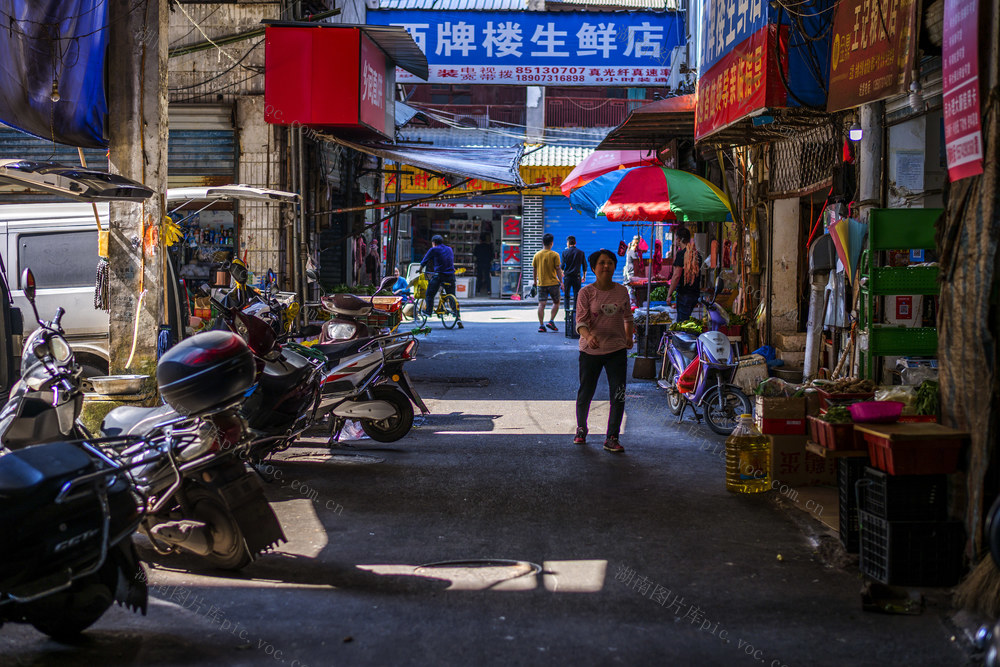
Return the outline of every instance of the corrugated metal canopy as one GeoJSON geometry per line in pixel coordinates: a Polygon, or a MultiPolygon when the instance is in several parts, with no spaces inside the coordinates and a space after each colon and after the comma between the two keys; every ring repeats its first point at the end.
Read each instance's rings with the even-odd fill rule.
{"type": "Polygon", "coordinates": [[[691,94],[656,101],[638,108],[630,113],[625,122],[610,132],[598,147],[598,150],[615,149],[658,149],[674,139],[693,139],[696,96],[691,94]]]}
{"type": "Polygon", "coordinates": [[[461,147],[417,146],[380,143],[354,142],[335,135],[320,133],[319,136],[349,148],[395,162],[435,172],[523,188],[525,184],[519,173],[520,160],[524,152],[523,144],[505,147],[461,147]]]}
{"type": "Polygon", "coordinates": [[[356,28],[360,30],[381,48],[397,66],[425,80],[428,78],[428,65],[426,57],[405,28],[398,26],[362,25],[336,23],[270,20],[260,21],[266,26],[322,28],[356,28]]]}

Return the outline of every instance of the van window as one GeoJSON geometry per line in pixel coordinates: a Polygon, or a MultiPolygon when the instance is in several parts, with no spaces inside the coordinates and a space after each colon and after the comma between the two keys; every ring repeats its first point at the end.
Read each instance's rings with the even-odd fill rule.
{"type": "Polygon", "coordinates": [[[96,279],[96,270],[98,259],[98,232],[94,230],[77,232],[50,232],[34,234],[20,234],[18,241],[18,276],[27,268],[31,268],[40,289],[94,286],[96,279]]]}

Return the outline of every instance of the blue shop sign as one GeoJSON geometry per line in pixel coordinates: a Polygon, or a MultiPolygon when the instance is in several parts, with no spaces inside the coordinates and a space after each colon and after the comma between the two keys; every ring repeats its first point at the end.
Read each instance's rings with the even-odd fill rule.
{"type": "Polygon", "coordinates": [[[706,72],[727,53],[769,23],[768,3],[763,0],[702,0],[701,34],[702,38],[699,71],[706,72]]]}
{"type": "MultiPolygon", "coordinates": [[[[665,84],[669,75],[673,48],[684,43],[684,23],[676,12],[479,12],[400,10],[370,10],[367,15],[369,24],[403,26],[427,56],[431,83],[475,83],[517,85],[594,85],[653,86],[665,84]]],[[[397,70],[397,82],[423,82],[411,74],[397,70]]]]}

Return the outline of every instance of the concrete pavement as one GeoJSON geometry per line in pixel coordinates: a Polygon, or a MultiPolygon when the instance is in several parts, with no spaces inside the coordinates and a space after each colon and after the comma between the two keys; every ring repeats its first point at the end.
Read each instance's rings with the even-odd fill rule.
{"type": "Polygon", "coordinates": [[[422,665],[893,665],[962,665],[968,658],[947,619],[942,595],[932,595],[922,616],[886,616],[861,612],[857,567],[837,556],[837,542],[808,514],[785,508],[775,493],[746,497],[725,492],[723,462],[712,452],[724,439],[691,422],[675,425],[652,382],[630,381],[622,441],[627,453],[614,456],[601,448],[608,390],[601,384],[591,415],[589,445],[573,445],[577,344],[558,333],[537,333],[534,308],[466,308],[464,330],[445,331],[436,320],[409,369],[432,412],[405,439],[386,445],[363,439],[329,452],[320,440],[306,441],[278,456],[268,491],[290,541],[239,573],[188,573],[181,559],[162,558],[150,574],[152,603],[147,617],[112,608],[78,646],[62,646],[21,625],[0,629],[0,664],[7,665],[422,665]]]}

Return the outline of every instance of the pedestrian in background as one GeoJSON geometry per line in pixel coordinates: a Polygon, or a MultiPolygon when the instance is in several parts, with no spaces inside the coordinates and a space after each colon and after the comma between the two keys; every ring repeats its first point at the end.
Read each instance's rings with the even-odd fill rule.
{"type": "Polygon", "coordinates": [[[560,255],[552,250],[554,235],[547,233],[542,237],[543,249],[534,254],[532,262],[534,277],[534,286],[536,287],[539,304],[538,308],[539,332],[546,332],[546,327],[553,331],[559,331],[553,320],[559,311],[560,293],[560,287],[563,277],[560,255]],[[544,323],[544,312],[548,298],[552,298],[552,307],[548,324],[544,323]]]}
{"type": "Polygon", "coordinates": [[[561,266],[563,273],[563,288],[565,299],[565,309],[569,311],[575,308],[575,300],[579,295],[579,291],[586,275],[586,265],[587,259],[583,251],[576,247],[576,238],[571,235],[566,238],[567,247],[561,254],[561,266]]]}
{"type": "Polygon", "coordinates": [[[668,294],[673,294],[676,288],[676,322],[682,322],[690,318],[700,295],[700,279],[701,259],[700,254],[692,240],[691,231],[681,226],[674,229],[675,248],[672,273],[668,289],[668,294]]]}
{"type": "Polygon", "coordinates": [[[602,249],[589,255],[589,264],[595,276],[595,282],[582,288],[579,293],[576,308],[576,327],[580,336],[579,349],[579,370],[580,382],[576,403],[577,428],[573,443],[585,445],[588,432],[587,424],[591,402],[602,370],[606,373],[609,387],[610,408],[604,448],[609,452],[620,453],[625,450],[618,440],[623,417],[627,367],[627,350],[633,346],[634,323],[627,290],[613,281],[618,259],[610,250],[602,249]]]}
{"type": "Polygon", "coordinates": [[[640,243],[640,239],[637,234],[629,244],[626,251],[622,274],[623,282],[629,296],[630,305],[636,305],[634,290],[630,283],[636,274],[638,266],[641,261],[639,247],[640,243]]]}
{"type": "Polygon", "coordinates": [[[491,291],[490,278],[490,270],[494,256],[494,252],[490,237],[485,234],[481,234],[479,243],[474,247],[473,252],[476,267],[477,283],[476,291],[477,295],[485,286],[485,290],[489,296],[491,291]]]}
{"type": "MultiPolygon", "coordinates": [[[[451,247],[445,244],[442,235],[433,235],[432,240],[432,247],[427,252],[422,260],[419,268],[422,273],[426,266],[433,274],[429,279],[424,299],[425,303],[425,314],[429,317],[433,316],[435,307],[434,300],[439,288],[444,289],[447,294],[456,295],[456,289],[454,259],[454,253],[451,247]]],[[[464,327],[459,314],[457,324],[458,329],[463,329],[464,327]]]]}

